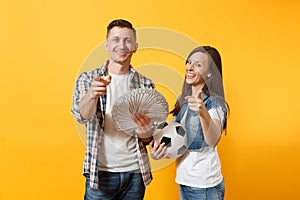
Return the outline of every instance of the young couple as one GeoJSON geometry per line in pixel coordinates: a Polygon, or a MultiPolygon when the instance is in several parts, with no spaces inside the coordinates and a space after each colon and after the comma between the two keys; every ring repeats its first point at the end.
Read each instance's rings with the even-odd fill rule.
{"type": "MultiPolygon", "coordinates": [[[[143,87],[154,88],[153,82],[136,71],[131,65],[131,59],[138,47],[136,39],[136,32],[131,23],[122,19],[111,21],[107,28],[105,47],[109,54],[109,59],[100,67],[80,74],[76,82],[73,96],[72,113],[77,121],[86,125],[86,151],[84,160],[83,173],[86,178],[85,200],[119,199],[138,200],[144,198],[145,188],[152,180],[151,171],[146,147],[150,142],[150,153],[153,159],[168,157],[164,143],[154,146],[152,136],[153,132],[151,119],[146,115],[140,113],[133,117],[137,127],[133,136],[117,130],[113,122],[111,111],[115,101],[124,94],[134,89],[143,87]]],[[[226,123],[228,107],[224,97],[224,92],[222,80],[222,68],[220,55],[215,48],[207,46],[201,46],[194,49],[187,57],[185,67],[186,71],[185,80],[183,84],[182,93],[179,97],[174,108],[171,112],[174,116],[174,120],[182,124],[187,131],[189,148],[183,156],[177,159],[177,170],[176,181],[180,186],[180,196],[181,200],[190,199],[197,199],[218,200],[224,198],[224,182],[221,172],[221,166],[216,147],[221,137],[221,133],[226,129],[226,123]]]]}

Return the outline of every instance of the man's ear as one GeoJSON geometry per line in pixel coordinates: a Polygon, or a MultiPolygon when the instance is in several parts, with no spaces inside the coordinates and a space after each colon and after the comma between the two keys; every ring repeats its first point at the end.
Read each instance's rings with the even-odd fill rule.
{"type": "Polygon", "coordinates": [[[108,50],[108,45],[107,41],[104,42],[104,46],[106,50],[107,52],[108,50]]]}
{"type": "Polygon", "coordinates": [[[137,51],[138,47],[138,43],[135,43],[134,48],[133,46],[132,52],[135,53],[137,51]]]}

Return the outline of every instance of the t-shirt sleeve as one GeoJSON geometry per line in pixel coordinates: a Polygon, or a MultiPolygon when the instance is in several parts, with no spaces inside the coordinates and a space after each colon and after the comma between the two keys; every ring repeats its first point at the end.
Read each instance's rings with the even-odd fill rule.
{"type": "Polygon", "coordinates": [[[223,111],[221,106],[216,106],[218,107],[214,107],[212,108],[208,111],[212,119],[216,119],[220,121],[222,129],[223,129],[224,123],[224,117],[225,113],[223,111]]]}

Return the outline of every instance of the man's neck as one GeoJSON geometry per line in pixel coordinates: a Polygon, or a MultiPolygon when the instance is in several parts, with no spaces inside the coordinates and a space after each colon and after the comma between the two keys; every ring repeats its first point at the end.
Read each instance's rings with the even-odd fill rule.
{"type": "Polygon", "coordinates": [[[123,63],[118,63],[112,62],[114,63],[110,63],[108,66],[108,71],[114,74],[121,75],[128,73],[128,72],[130,68],[130,63],[126,63],[122,64],[123,63]]]}

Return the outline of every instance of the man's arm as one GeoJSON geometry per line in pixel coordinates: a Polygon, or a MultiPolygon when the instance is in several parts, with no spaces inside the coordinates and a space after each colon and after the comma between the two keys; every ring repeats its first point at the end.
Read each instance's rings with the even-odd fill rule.
{"type": "Polygon", "coordinates": [[[99,77],[101,76],[96,75],[94,78],[90,88],[84,97],[83,97],[78,106],[81,116],[85,119],[92,119],[96,111],[97,102],[99,97],[104,94],[106,93],[106,86],[110,84],[111,80],[111,76],[99,77]]]}

